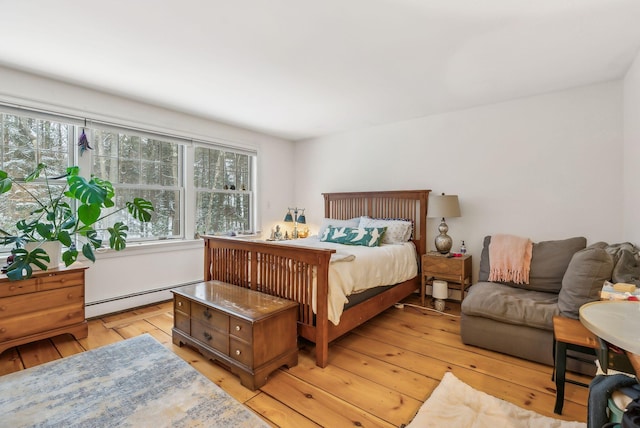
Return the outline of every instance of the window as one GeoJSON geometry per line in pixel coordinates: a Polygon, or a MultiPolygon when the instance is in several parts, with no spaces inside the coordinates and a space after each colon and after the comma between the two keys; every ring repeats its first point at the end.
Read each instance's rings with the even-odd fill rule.
{"type": "MultiPolygon", "coordinates": [[[[56,121],[0,112],[0,168],[13,177],[25,177],[35,170],[38,163],[44,163],[49,167],[47,171],[50,177],[62,175],[71,164],[71,143],[74,139],[75,126],[56,121]]],[[[40,199],[48,197],[43,192],[44,187],[41,183],[44,178],[40,178],[40,183],[36,181],[21,186],[13,186],[10,192],[4,195],[0,208],[0,229],[11,234],[16,234],[15,223],[20,219],[27,217],[32,210],[36,208],[34,199],[25,193],[30,192],[40,199]]]]}
{"type": "Polygon", "coordinates": [[[198,233],[205,234],[252,231],[253,227],[252,210],[253,201],[252,182],[252,167],[254,155],[208,147],[197,146],[194,151],[194,181],[196,205],[195,227],[198,233]]]}
{"type": "Polygon", "coordinates": [[[128,238],[174,238],[183,236],[181,228],[181,209],[184,190],[181,178],[182,170],[180,161],[182,148],[179,144],[127,133],[107,131],[94,129],[92,133],[94,151],[92,153],[92,174],[111,182],[116,190],[116,206],[122,206],[122,201],[140,197],[150,201],[155,209],[151,223],[140,223],[131,218],[122,218],[130,216],[125,210],[108,218],[109,224],[101,224],[101,228],[107,227],[118,221],[125,221],[129,225],[128,238]]]}
{"type": "MultiPolygon", "coordinates": [[[[91,174],[112,183],[116,191],[116,207],[122,207],[122,201],[140,197],[152,202],[155,209],[151,223],[139,223],[130,217],[126,209],[108,218],[97,228],[104,229],[121,220],[127,224],[129,241],[190,238],[197,233],[220,234],[255,230],[255,171],[258,154],[253,150],[219,145],[204,141],[195,142],[184,137],[168,135],[101,122],[91,122],[87,127],[87,121],[77,117],[70,117],[0,104],[0,168],[13,177],[25,177],[36,169],[37,163],[46,163],[49,176],[62,176],[70,165],[78,165],[87,178],[91,174]],[[82,132],[86,133],[92,150],[87,150],[80,154],[77,142],[82,132]]],[[[10,192],[2,195],[0,206],[0,229],[13,234],[16,221],[24,217],[35,208],[31,199],[24,197],[25,190],[15,186],[10,192]]],[[[37,193],[42,187],[42,178],[29,184],[28,191],[37,193]]],[[[0,247],[1,254],[9,251],[8,247],[0,247]]]]}

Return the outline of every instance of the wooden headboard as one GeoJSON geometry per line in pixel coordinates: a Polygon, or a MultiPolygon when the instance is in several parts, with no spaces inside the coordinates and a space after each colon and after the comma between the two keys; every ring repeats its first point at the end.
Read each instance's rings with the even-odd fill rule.
{"type": "Polygon", "coordinates": [[[429,190],[415,190],[411,191],[387,191],[355,192],[323,193],[325,204],[325,218],[346,219],[362,216],[368,216],[374,218],[390,218],[411,220],[414,225],[413,239],[419,254],[425,254],[427,246],[426,242],[426,220],[429,190]]]}

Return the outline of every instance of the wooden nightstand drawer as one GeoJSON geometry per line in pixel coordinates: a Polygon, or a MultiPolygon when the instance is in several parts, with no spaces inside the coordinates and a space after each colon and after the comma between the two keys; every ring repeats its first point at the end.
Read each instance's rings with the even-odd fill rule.
{"type": "Polygon", "coordinates": [[[452,258],[443,258],[437,259],[431,258],[427,258],[425,264],[425,269],[431,272],[437,272],[438,275],[453,275],[458,276],[462,273],[463,269],[463,264],[458,262],[452,258]]]}

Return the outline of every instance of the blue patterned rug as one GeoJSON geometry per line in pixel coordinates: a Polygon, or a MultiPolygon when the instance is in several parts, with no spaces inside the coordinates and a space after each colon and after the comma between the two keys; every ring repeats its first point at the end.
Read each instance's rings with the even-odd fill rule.
{"type": "Polygon", "coordinates": [[[14,427],[154,427],[269,427],[260,418],[149,335],[145,334],[134,338],[0,377],[0,425],[14,427]]]}

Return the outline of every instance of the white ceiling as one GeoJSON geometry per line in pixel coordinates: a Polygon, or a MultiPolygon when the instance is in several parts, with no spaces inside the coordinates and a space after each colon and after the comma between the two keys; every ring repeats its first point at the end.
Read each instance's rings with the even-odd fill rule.
{"type": "Polygon", "coordinates": [[[0,0],[0,64],[290,139],[296,140],[475,106],[623,77],[640,47],[640,0],[193,0],[0,0]]]}

